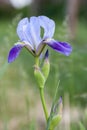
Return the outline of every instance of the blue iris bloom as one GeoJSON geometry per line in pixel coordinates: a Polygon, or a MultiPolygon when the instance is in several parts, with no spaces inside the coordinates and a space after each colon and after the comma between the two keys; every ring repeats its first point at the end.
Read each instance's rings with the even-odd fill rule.
{"type": "Polygon", "coordinates": [[[65,42],[63,42],[57,41],[52,38],[54,34],[55,28],[55,22],[51,19],[45,16],[39,16],[37,17],[33,16],[29,18],[23,18],[18,24],[17,29],[17,33],[19,37],[20,41],[15,44],[11,49],[8,56],[8,62],[10,63],[14,61],[19,55],[23,47],[24,47],[35,56],[39,56],[43,50],[46,45],[50,46],[53,49],[58,52],[63,54],[67,56],[71,53],[72,49],[71,45],[69,43],[65,42]],[[44,31],[43,34],[43,36],[40,35],[42,35],[42,31],[44,31]]]}

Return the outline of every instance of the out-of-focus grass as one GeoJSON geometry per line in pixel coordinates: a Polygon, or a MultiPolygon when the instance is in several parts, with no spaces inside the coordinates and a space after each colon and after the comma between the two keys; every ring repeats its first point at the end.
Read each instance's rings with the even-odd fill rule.
{"type": "MultiPolygon", "coordinates": [[[[87,98],[83,96],[85,94],[86,96],[87,86],[86,88],[87,82],[86,78],[87,70],[87,64],[86,59],[87,51],[87,37],[86,39],[87,32],[86,25],[83,23],[78,23],[77,31],[77,35],[75,40],[71,42],[73,49],[72,54],[68,57],[66,57],[62,55],[58,54],[53,51],[51,51],[52,55],[51,56],[51,74],[49,79],[49,83],[51,87],[49,87],[50,91],[53,93],[54,88],[56,85],[58,81],[58,76],[59,74],[60,84],[59,90],[61,95],[65,93],[63,92],[69,92],[71,100],[72,98],[75,103],[76,101],[82,103],[86,105],[87,101],[87,98]],[[52,81],[52,79],[54,79],[55,85],[54,84],[52,81]],[[82,101],[80,100],[81,98],[82,100],[82,101]],[[53,83],[53,87],[52,84],[53,83]]],[[[64,41],[67,40],[67,31],[65,36],[64,34],[67,29],[67,27],[65,30],[63,25],[61,25],[61,26],[57,24],[55,38],[61,40],[63,39],[64,41]],[[59,33],[59,37],[58,35],[59,33]],[[66,37],[63,37],[64,36],[66,37]]]]}
{"type": "MultiPolygon", "coordinates": [[[[40,114],[41,106],[36,109],[39,113],[35,111],[34,107],[38,104],[39,97],[37,88],[35,80],[33,76],[33,71],[34,59],[24,48],[22,51],[19,57],[14,63],[10,64],[7,63],[7,57],[9,50],[15,42],[17,42],[18,38],[16,32],[16,27],[18,22],[21,16],[17,16],[16,18],[11,21],[5,20],[1,20],[0,23],[0,76],[0,130],[4,130],[8,129],[15,130],[26,130],[30,129],[33,130],[37,130],[38,128],[36,124],[35,123],[33,124],[34,120],[36,123],[36,118],[41,118],[42,122],[43,122],[44,115],[40,116],[42,112],[42,110],[40,114]]],[[[47,96],[50,95],[51,99],[54,94],[56,86],[57,86],[58,80],[60,80],[59,92],[58,96],[62,95],[63,97],[65,93],[69,93],[69,97],[72,102],[81,105],[85,106],[87,102],[87,86],[86,88],[87,82],[86,78],[87,72],[87,63],[86,59],[87,51],[87,43],[86,45],[87,39],[86,37],[87,33],[87,28],[85,24],[79,22],[78,26],[76,40],[71,43],[73,47],[73,51],[71,55],[68,57],[66,57],[50,49],[50,55],[51,69],[49,77],[47,81],[45,89],[47,96]]],[[[56,20],[56,26],[55,39],[62,40],[67,40],[67,27],[64,22],[63,24],[62,24],[56,20]]],[[[76,128],[77,130],[77,126],[73,125],[74,126],[70,129],[72,130],[76,128]]],[[[42,130],[43,126],[41,126],[40,130],[42,130]]]]}

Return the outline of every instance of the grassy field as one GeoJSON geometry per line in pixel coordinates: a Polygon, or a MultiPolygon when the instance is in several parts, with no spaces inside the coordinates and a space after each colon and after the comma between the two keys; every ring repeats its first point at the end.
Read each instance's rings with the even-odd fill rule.
{"type": "MultiPolygon", "coordinates": [[[[9,50],[15,42],[17,42],[18,38],[16,32],[16,27],[18,22],[20,18],[20,16],[15,16],[17,17],[12,20],[8,20],[4,19],[0,21],[0,130],[44,130],[44,124],[45,122],[42,107],[40,101],[39,94],[34,77],[33,76],[33,71],[34,59],[24,48],[22,51],[19,58],[13,63],[12,64],[8,64],[7,62],[7,58],[9,50]]],[[[62,55],[55,52],[49,48],[50,52],[50,56],[51,68],[50,74],[46,84],[45,90],[46,98],[48,105],[50,111],[50,107],[55,90],[59,80],[60,80],[59,91],[59,95],[57,96],[63,96],[64,105],[65,114],[65,116],[67,112],[67,118],[72,120],[72,121],[71,125],[70,122],[64,120],[65,118],[63,120],[61,124],[60,125],[59,130],[63,130],[65,127],[65,130],[75,130],[80,129],[79,123],[80,117],[87,130],[87,123],[86,125],[87,117],[87,107],[86,109],[87,103],[87,63],[86,59],[87,53],[87,27],[85,23],[83,22],[79,22],[78,25],[77,30],[77,34],[75,40],[71,42],[72,46],[73,46],[73,50],[72,54],[68,57],[66,57],[62,55]],[[65,123],[64,128],[62,127],[62,123],[65,123]]],[[[66,40],[67,29],[68,28],[56,20],[56,26],[55,39],[62,40],[66,40]]]]}

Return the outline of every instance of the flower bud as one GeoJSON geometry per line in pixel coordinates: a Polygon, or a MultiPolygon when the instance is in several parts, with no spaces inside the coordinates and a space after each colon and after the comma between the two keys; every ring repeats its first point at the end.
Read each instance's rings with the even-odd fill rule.
{"type": "Polygon", "coordinates": [[[48,50],[47,50],[44,57],[44,61],[42,69],[43,74],[45,78],[45,80],[46,80],[49,74],[50,68],[49,58],[47,57],[49,57],[49,53],[48,50]]]}
{"type": "Polygon", "coordinates": [[[57,104],[54,106],[53,113],[54,114],[50,124],[50,129],[53,129],[58,125],[62,118],[62,109],[63,107],[62,102],[62,98],[61,96],[57,104]]]}
{"type": "Polygon", "coordinates": [[[50,125],[50,129],[53,129],[58,125],[62,118],[62,116],[58,114],[59,115],[57,115],[53,117],[50,125]]]}
{"type": "Polygon", "coordinates": [[[40,88],[43,88],[45,83],[45,79],[44,76],[41,71],[39,67],[38,66],[34,66],[34,75],[38,84],[40,88]]]}

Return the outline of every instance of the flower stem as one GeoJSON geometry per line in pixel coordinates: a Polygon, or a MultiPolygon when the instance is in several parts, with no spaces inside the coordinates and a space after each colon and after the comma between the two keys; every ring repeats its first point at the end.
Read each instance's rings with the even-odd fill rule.
{"type": "MultiPolygon", "coordinates": [[[[46,120],[47,122],[48,118],[48,113],[45,100],[44,97],[44,92],[43,88],[45,88],[40,86],[39,91],[40,89],[40,95],[43,108],[46,120]]],[[[35,57],[35,64],[38,68],[39,66],[39,57],[37,57],[39,56],[35,57]]]]}
{"type": "Polygon", "coordinates": [[[37,56],[35,59],[35,65],[38,66],[39,66],[39,58],[37,56]]]}
{"type": "Polygon", "coordinates": [[[47,122],[48,118],[48,113],[45,100],[44,97],[44,93],[43,88],[38,89],[40,90],[40,95],[43,108],[46,120],[47,122]]]}

